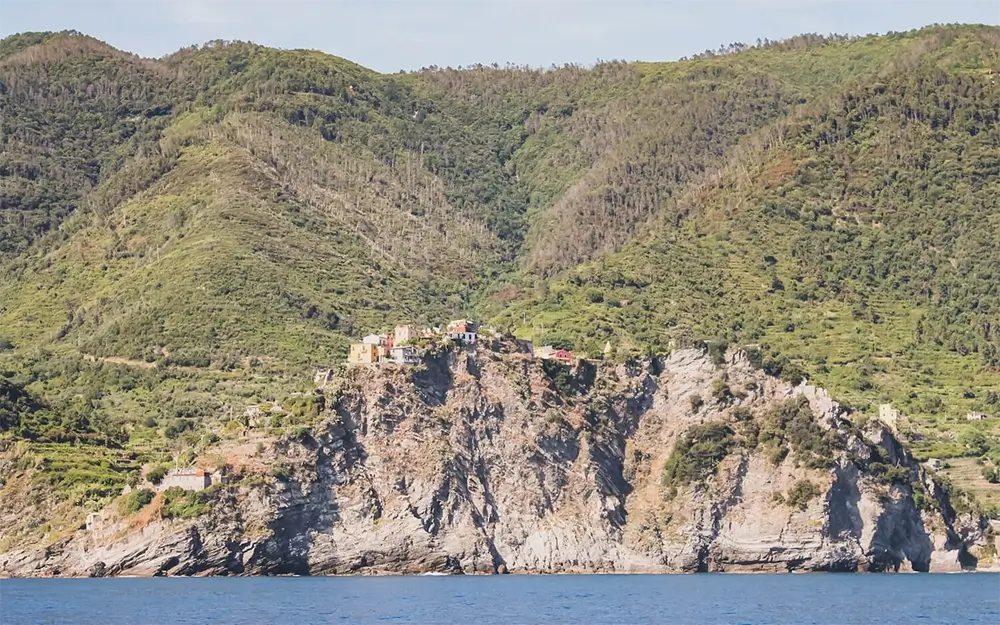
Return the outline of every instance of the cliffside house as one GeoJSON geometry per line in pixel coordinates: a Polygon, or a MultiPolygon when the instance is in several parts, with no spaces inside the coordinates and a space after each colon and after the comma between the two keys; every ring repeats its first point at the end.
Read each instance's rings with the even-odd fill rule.
{"type": "Polygon", "coordinates": [[[351,344],[348,360],[348,364],[370,364],[378,362],[379,346],[367,342],[351,344]]]}
{"type": "Polygon", "coordinates": [[[535,356],[541,359],[549,359],[557,350],[551,345],[545,345],[535,350],[535,356]]]}
{"type": "Polygon", "coordinates": [[[893,407],[891,403],[879,404],[879,420],[891,429],[895,431],[897,429],[899,417],[899,411],[893,407]]]}
{"type": "Polygon", "coordinates": [[[985,420],[988,418],[986,414],[978,412],[969,412],[966,416],[967,421],[976,421],[985,420]]]}
{"type": "Polygon", "coordinates": [[[554,360],[563,364],[568,365],[572,364],[574,359],[574,355],[569,351],[560,349],[551,354],[550,359],[554,360]]]}
{"type": "Polygon", "coordinates": [[[404,346],[396,346],[390,349],[390,357],[392,361],[398,364],[416,364],[420,362],[420,358],[415,349],[410,346],[402,345],[404,346]]]}
{"type": "Polygon", "coordinates": [[[535,355],[539,358],[545,360],[555,360],[564,364],[572,364],[575,358],[574,354],[567,350],[557,349],[550,345],[547,345],[535,350],[535,355]]]}
{"type": "Polygon", "coordinates": [[[462,319],[450,322],[447,326],[447,337],[452,340],[461,342],[467,344],[474,344],[477,340],[477,327],[475,323],[469,320],[462,319]]]}
{"type": "Polygon", "coordinates": [[[417,332],[413,325],[405,324],[396,327],[394,331],[394,337],[393,346],[400,346],[418,337],[417,332]]]}
{"type": "Polygon", "coordinates": [[[165,490],[172,487],[179,487],[185,490],[196,491],[201,491],[211,485],[211,478],[210,474],[203,470],[192,467],[185,468],[177,468],[169,470],[158,486],[158,490],[165,490]]]}

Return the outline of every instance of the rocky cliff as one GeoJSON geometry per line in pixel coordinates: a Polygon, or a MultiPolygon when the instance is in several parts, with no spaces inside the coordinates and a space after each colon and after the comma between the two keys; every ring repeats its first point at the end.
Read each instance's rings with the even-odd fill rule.
{"type": "Polygon", "coordinates": [[[714,358],[699,350],[680,350],[664,360],[618,364],[583,363],[571,368],[553,366],[496,345],[442,353],[415,368],[355,367],[327,386],[327,409],[318,427],[256,447],[255,461],[240,468],[242,478],[211,492],[209,511],[193,519],[164,519],[157,511],[162,495],[140,513],[121,518],[109,508],[107,525],[99,531],[79,530],[44,548],[20,545],[0,555],[0,571],[8,575],[142,575],[551,572],[838,571],[956,570],[976,567],[984,527],[977,518],[956,516],[947,495],[881,424],[854,417],[818,388],[766,376],[739,350],[714,358]]]}

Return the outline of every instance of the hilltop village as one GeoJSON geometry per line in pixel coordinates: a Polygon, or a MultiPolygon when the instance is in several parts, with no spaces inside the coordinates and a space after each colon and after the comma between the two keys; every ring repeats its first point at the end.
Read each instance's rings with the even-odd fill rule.
{"type": "MultiPolygon", "coordinates": [[[[428,348],[440,344],[452,343],[470,347],[475,346],[482,336],[492,338],[499,335],[494,328],[481,328],[478,323],[467,319],[460,319],[449,322],[444,329],[436,327],[417,330],[412,324],[404,324],[395,327],[392,333],[370,335],[363,337],[362,342],[351,344],[347,362],[348,365],[392,364],[409,365],[420,363],[428,348]]],[[[569,351],[548,345],[535,349],[531,341],[517,340],[519,348],[530,357],[556,361],[569,366],[579,357],[569,351]]]]}

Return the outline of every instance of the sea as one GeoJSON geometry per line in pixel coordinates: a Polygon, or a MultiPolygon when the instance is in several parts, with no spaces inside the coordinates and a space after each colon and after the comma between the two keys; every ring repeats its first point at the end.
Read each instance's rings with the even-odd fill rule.
{"type": "Polygon", "coordinates": [[[1000,624],[1000,573],[948,574],[624,575],[341,577],[58,579],[0,579],[0,623],[7,625],[119,625],[257,624],[278,625],[344,624],[539,625],[668,624],[869,624],[1000,624]]]}

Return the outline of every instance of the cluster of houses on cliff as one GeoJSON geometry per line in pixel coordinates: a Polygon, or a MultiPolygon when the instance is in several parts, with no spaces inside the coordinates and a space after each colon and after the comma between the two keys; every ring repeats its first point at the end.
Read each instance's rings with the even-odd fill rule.
{"type": "MultiPolygon", "coordinates": [[[[411,324],[397,325],[392,333],[366,335],[360,343],[351,344],[347,361],[349,365],[389,364],[410,365],[419,363],[423,354],[420,345],[433,341],[444,340],[468,346],[475,346],[479,340],[482,329],[478,323],[467,319],[460,319],[449,322],[444,329],[437,327],[418,330],[411,324]]],[[[569,351],[548,345],[535,349],[531,341],[518,341],[530,357],[556,361],[568,366],[580,358],[569,351]]],[[[485,329],[487,336],[495,336],[495,330],[485,329]]],[[[611,350],[608,344],[606,351],[611,350]]]]}
{"type": "Polygon", "coordinates": [[[450,322],[444,331],[439,328],[428,328],[418,331],[413,325],[407,324],[396,326],[393,332],[388,334],[373,334],[364,337],[361,343],[351,344],[347,364],[356,364],[393,363],[402,365],[419,363],[421,354],[416,344],[419,339],[433,340],[443,338],[466,345],[474,345],[478,339],[478,325],[471,321],[462,319],[450,322]]]}

